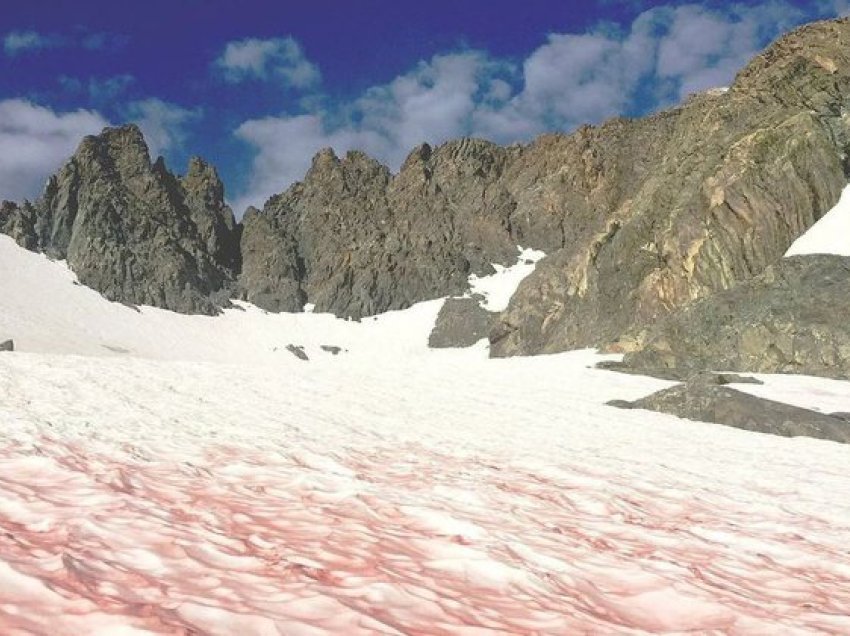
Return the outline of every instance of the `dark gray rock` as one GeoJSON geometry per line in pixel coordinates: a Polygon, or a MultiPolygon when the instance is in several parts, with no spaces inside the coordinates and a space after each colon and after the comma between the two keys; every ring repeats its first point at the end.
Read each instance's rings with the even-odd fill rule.
{"type": "Polygon", "coordinates": [[[14,345],[14,341],[10,339],[0,342],[0,352],[13,352],[15,349],[14,345]]]}
{"type": "Polygon", "coordinates": [[[308,361],[309,358],[305,351],[303,346],[291,344],[286,346],[286,350],[293,354],[296,357],[304,361],[308,361]]]}
{"type": "Polygon", "coordinates": [[[322,350],[332,354],[333,355],[337,355],[342,352],[342,348],[338,346],[330,345],[321,345],[320,347],[322,350]]]}
{"type": "Polygon", "coordinates": [[[688,376],[701,369],[712,369],[770,373],[795,373],[846,379],[850,377],[850,322],[846,319],[850,295],[850,257],[811,255],[783,259],[759,276],[685,307],[661,321],[646,334],[643,349],[624,355],[623,365],[638,373],[654,374],[664,370],[677,377],[688,376]]]}
{"type": "Polygon", "coordinates": [[[469,298],[450,298],[445,301],[438,315],[433,329],[429,337],[429,346],[433,348],[445,348],[468,347],[487,337],[498,314],[487,310],[481,306],[481,296],[469,298]]]}
{"type": "Polygon", "coordinates": [[[198,158],[191,160],[186,176],[180,179],[169,172],[161,158],[152,164],[142,135],[136,125],[105,129],[101,135],[86,137],[72,158],[48,182],[42,197],[36,203],[4,204],[0,208],[0,228],[25,248],[44,252],[53,258],[65,259],[83,284],[95,289],[109,299],[135,305],[147,304],[188,313],[215,313],[223,299],[226,304],[229,293],[220,294],[235,281],[240,265],[239,232],[230,209],[224,203],[224,189],[214,169],[198,158]]]}
{"type": "Polygon", "coordinates": [[[753,396],[722,385],[718,385],[708,381],[692,381],[653,394],[635,402],[613,401],[608,404],[615,407],[642,409],[665,413],[692,420],[720,424],[751,431],[789,437],[804,436],[850,444],[850,422],[836,417],[753,396]]]}
{"type": "Polygon", "coordinates": [[[300,311],[305,302],[314,303],[316,312],[330,312],[342,317],[358,318],[408,306],[418,301],[465,292],[469,273],[491,274],[493,262],[511,264],[515,261],[517,237],[512,228],[513,198],[498,182],[513,151],[480,140],[464,139],[432,149],[425,144],[413,151],[398,175],[392,176],[387,168],[360,152],[350,152],[340,159],[329,149],[317,154],[304,180],[267,202],[262,212],[252,211],[245,215],[242,239],[243,269],[241,280],[243,298],[271,311],[300,311]]]}

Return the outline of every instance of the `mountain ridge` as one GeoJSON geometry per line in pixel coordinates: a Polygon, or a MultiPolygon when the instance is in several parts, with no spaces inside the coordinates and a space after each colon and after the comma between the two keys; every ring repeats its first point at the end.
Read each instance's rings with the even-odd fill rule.
{"type": "Polygon", "coordinates": [[[67,260],[82,282],[111,299],[193,313],[214,313],[234,297],[271,311],[300,311],[309,302],[319,311],[356,319],[467,291],[469,276],[491,273],[493,264],[510,264],[519,245],[549,254],[518,290],[490,333],[491,353],[496,356],[548,353],[591,346],[630,352],[642,348],[650,326],[683,307],[756,276],[778,260],[793,242],[837,202],[850,170],[850,20],[813,22],[782,37],[743,69],[728,90],[696,94],[677,107],[639,119],[614,118],[599,126],[583,126],[571,134],[548,133],[525,145],[501,146],[471,137],[413,149],[397,174],[358,150],[339,157],[329,148],[317,153],[305,177],[236,222],[224,199],[224,188],[213,166],[194,158],[183,178],[170,173],[161,158],[152,163],[140,132],[133,126],[107,129],[101,136],[87,137],[35,203],[1,204],[0,229],[25,247],[67,260]]]}

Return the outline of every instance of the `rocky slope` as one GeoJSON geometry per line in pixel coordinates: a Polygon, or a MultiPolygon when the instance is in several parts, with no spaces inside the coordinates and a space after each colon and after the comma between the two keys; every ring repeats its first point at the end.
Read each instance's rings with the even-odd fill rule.
{"type": "Polygon", "coordinates": [[[65,259],[82,283],[95,289],[107,298],[133,304],[148,304],[183,312],[213,313],[221,303],[227,303],[228,289],[239,269],[238,232],[231,210],[225,205],[223,187],[214,168],[197,158],[191,161],[186,175],[180,179],[169,172],[161,158],[152,164],[143,136],[136,126],[106,129],[101,135],[86,137],[72,158],[48,182],[40,200],[16,205],[5,201],[0,209],[0,230],[12,236],[23,247],[44,252],[54,258],[65,259]]]}
{"type": "MultiPolygon", "coordinates": [[[[616,169],[646,147],[650,156],[638,179],[602,204],[595,205],[591,222],[560,250],[544,260],[520,288],[490,337],[495,355],[533,354],[618,341],[619,349],[639,348],[643,329],[671,311],[755,275],[782,256],[793,240],[836,203],[847,178],[848,119],[845,114],[850,103],[850,22],[843,20],[811,24],[781,39],[742,71],[729,91],[697,97],[679,109],[634,122],[616,121],[586,133],[599,162],[591,192],[610,191],[624,184],[616,169]],[[617,153],[620,144],[635,150],[617,153]],[[651,140],[647,146],[637,140],[651,140]]],[[[567,220],[575,217],[574,207],[560,210],[567,220]]],[[[587,199],[588,193],[575,188],[575,197],[587,199]]]]}

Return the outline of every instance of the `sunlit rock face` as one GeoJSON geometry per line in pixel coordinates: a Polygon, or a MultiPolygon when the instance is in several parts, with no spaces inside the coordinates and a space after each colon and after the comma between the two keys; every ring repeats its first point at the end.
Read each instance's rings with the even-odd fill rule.
{"type": "MultiPolygon", "coordinates": [[[[599,128],[577,133],[587,138],[588,172],[594,176],[593,194],[610,193],[610,198],[595,205],[590,219],[522,285],[491,335],[495,355],[540,353],[615,342],[619,351],[640,348],[644,329],[671,311],[758,274],[783,256],[793,241],[835,205],[847,180],[848,122],[845,114],[850,103],[850,21],[840,20],[812,24],[783,37],[744,69],[728,92],[698,95],[682,107],[641,120],[611,122],[599,128]],[[619,173],[637,157],[636,178],[625,181],[619,173]]],[[[566,183],[574,182],[580,173],[561,161],[566,183]]],[[[575,208],[566,205],[561,212],[567,220],[576,218],[575,208]]],[[[581,200],[585,191],[565,184],[561,193],[574,192],[581,200]]]]}

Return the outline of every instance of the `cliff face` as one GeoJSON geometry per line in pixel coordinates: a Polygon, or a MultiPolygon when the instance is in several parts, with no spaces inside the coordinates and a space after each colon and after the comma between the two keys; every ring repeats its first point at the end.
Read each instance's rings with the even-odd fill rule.
{"type": "Polygon", "coordinates": [[[645,344],[640,350],[626,354],[622,367],[642,373],[665,375],[672,371],[681,378],[703,369],[711,369],[769,373],[793,373],[850,379],[850,323],[847,319],[848,300],[850,296],[850,257],[827,255],[808,255],[782,259],[753,278],[693,303],[666,317],[648,331],[645,344]]]}
{"type": "MultiPolygon", "coordinates": [[[[678,110],[626,124],[609,124],[594,132],[596,148],[605,148],[615,133],[628,139],[649,137],[655,160],[625,196],[609,206],[598,206],[590,229],[544,261],[523,284],[491,335],[494,355],[534,354],[611,343],[619,350],[639,349],[646,327],[678,308],[757,274],[781,257],[792,242],[836,203],[847,180],[848,119],[846,114],[850,99],[850,21],[815,23],[787,36],[753,61],[740,75],[727,93],[699,96],[678,110]]],[[[599,177],[604,184],[618,178],[604,169],[599,177]]]]}
{"type": "MultiPolygon", "coordinates": [[[[0,213],[0,228],[27,249],[42,251],[55,258],[65,259],[81,281],[110,299],[135,304],[148,304],[183,312],[213,313],[218,309],[214,295],[224,290],[235,278],[239,268],[238,235],[233,215],[224,202],[223,187],[214,169],[199,159],[192,159],[187,175],[181,180],[170,173],[161,159],[152,164],[142,134],[135,126],[107,129],[100,135],[85,138],[72,158],[49,180],[40,200],[18,206],[5,202],[0,213]]],[[[227,292],[217,302],[227,301],[227,292]]]]}
{"type": "Polygon", "coordinates": [[[329,149],[318,154],[303,182],[272,198],[261,213],[253,210],[244,218],[242,283],[245,298],[272,310],[297,310],[303,302],[315,303],[317,310],[355,317],[406,307],[418,301],[463,292],[469,275],[491,273],[491,263],[513,264],[519,245],[554,252],[594,229],[599,210],[618,205],[658,158],[650,145],[653,130],[647,129],[647,136],[626,137],[627,122],[613,122],[603,148],[598,142],[598,131],[588,127],[571,136],[547,135],[528,146],[503,148],[481,140],[463,139],[434,148],[424,145],[414,150],[396,175],[361,153],[350,153],[340,160],[329,149]]]}
{"type": "Polygon", "coordinates": [[[464,290],[469,273],[489,271],[491,262],[504,262],[515,255],[515,232],[511,226],[511,215],[517,203],[498,183],[511,151],[478,140],[461,140],[433,150],[425,144],[412,153],[397,176],[363,153],[351,152],[341,159],[328,150],[318,153],[304,181],[270,200],[262,212],[251,211],[245,218],[242,245],[244,264],[242,279],[245,298],[269,309],[299,309],[303,302],[315,303],[316,309],[354,318],[409,306],[418,301],[464,290]]]}

